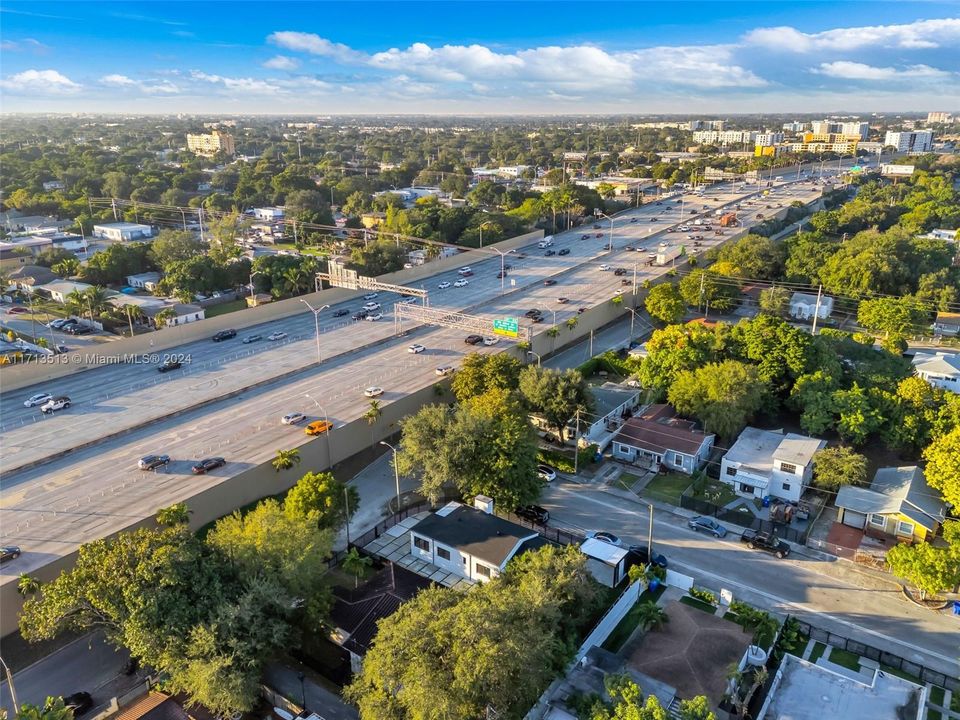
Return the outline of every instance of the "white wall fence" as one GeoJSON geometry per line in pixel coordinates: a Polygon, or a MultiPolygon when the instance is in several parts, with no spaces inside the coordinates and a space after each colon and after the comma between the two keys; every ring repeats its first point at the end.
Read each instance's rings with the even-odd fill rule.
{"type": "Polygon", "coordinates": [[[591,648],[602,644],[608,637],[619,623],[638,600],[645,586],[645,582],[641,579],[631,583],[614,604],[603,616],[581,645],[573,659],[572,664],[580,662],[591,648]]]}

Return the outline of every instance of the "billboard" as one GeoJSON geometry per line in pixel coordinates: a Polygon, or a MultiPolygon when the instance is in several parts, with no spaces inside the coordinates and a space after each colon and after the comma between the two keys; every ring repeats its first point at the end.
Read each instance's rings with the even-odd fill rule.
{"type": "Polygon", "coordinates": [[[499,335],[516,338],[519,333],[519,323],[517,318],[507,317],[508,318],[493,319],[493,333],[499,335]]]}
{"type": "Polygon", "coordinates": [[[915,166],[911,165],[881,164],[881,174],[887,176],[911,176],[914,172],[915,166]]]}

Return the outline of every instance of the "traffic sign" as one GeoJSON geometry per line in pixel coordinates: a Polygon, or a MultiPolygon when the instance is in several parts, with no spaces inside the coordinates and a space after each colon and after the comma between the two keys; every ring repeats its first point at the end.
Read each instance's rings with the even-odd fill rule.
{"type": "Polygon", "coordinates": [[[508,318],[493,319],[493,333],[496,334],[515,338],[518,337],[519,331],[519,323],[517,318],[507,317],[508,318]]]}

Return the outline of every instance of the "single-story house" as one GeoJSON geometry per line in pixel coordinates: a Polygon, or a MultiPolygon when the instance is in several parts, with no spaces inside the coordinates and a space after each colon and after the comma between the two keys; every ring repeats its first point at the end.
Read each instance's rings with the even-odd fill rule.
{"type": "Polygon", "coordinates": [[[157,311],[170,304],[170,300],[165,298],[151,296],[135,295],[130,295],[121,293],[109,298],[108,302],[114,306],[120,308],[127,306],[132,306],[138,308],[146,313],[148,309],[152,308],[157,311]]]}
{"type": "Polygon", "coordinates": [[[923,471],[917,466],[880,468],[868,488],[847,485],[840,488],[835,501],[838,511],[838,523],[864,530],[867,535],[892,537],[908,541],[923,541],[936,535],[945,518],[946,507],[939,494],[927,484],[923,471]]]}
{"type": "Polygon", "coordinates": [[[36,286],[54,282],[59,277],[47,267],[25,264],[8,273],[8,277],[10,284],[15,286],[20,289],[30,291],[36,286]]]}
{"type": "Polygon", "coordinates": [[[139,289],[144,289],[150,291],[154,290],[161,277],[160,272],[145,272],[126,277],[126,284],[131,287],[139,289]]]}
{"type": "Polygon", "coordinates": [[[123,705],[118,713],[112,716],[111,720],[192,720],[192,716],[172,697],[163,693],[154,690],[150,690],[133,702],[123,705]]]}
{"type": "Polygon", "coordinates": [[[777,497],[788,502],[798,502],[805,486],[809,484],[812,477],[814,454],[827,445],[825,440],[779,431],[770,431],[747,427],[722,459],[720,480],[732,486],[736,493],[742,496],[761,498],[765,496],[777,497]]]}
{"type": "Polygon", "coordinates": [[[281,207],[262,207],[253,209],[253,215],[257,220],[266,221],[274,221],[283,219],[285,214],[285,208],[281,207]]]}
{"type": "MultiPolygon", "coordinates": [[[[579,427],[579,437],[588,444],[601,441],[604,433],[614,431],[633,411],[639,405],[639,390],[608,382],[601,386],[588,388],[593,400],[593,412],[588,415],[582,412],[579,427]]],[[[547,420],[539,414],[531,414],[530,419],[534,426],[541,430],[547,431],[551,429],[547,420]]],[[[564,440],[573,443],[577,433],[577,422],[573,420],[567,424],[564,433],[564,440]]]]}
{"type": "Polygon", "coordinates": [[[152,226],[138,223],[120,222],[94,225],[93,230],[93,236],[99,238],[118,242],[123,241],[132,241],[153,238],[153,230],[152,226]]]}
{"type": "Polygon", "coordinates": [[[821,295],[819,299],[819,309],[818,306],[818,295],[796,292],[791,296],[790,303],[790,313],[792,317],[799,319],[812,319],[815,312],[820,320],[829,318],[833,312],[834,300],[831,296],[821,295]]]}
{"type": "Polygon", "coordinates": [[[382,224],[386,217],[386,214],[382,212],[365,212],[360,215],[361,222],[364,228],[369,229],[375,228],[382,224]]]}
{"type": "Polygon", "coordinates": [[[155,316],[160,312],[168,308],[173,308],[174,314],[167,322],[168,325],[181,325],[205,319],[205,310],[201,306],[193,304],[185,304],[177,303],[172,305],[153,305],[142,308],[145,315],[155,322],[155,316]]]}
{"type": "Polygon", "coordinates": [[[642,462],[691,474],[701,467],[707,460],[715,441],[715,435],[698,430],[692,421],[678,418],[674,409],[665,403],[647,406],[638,416],[627,419],[612,440],[613,457],[633,463],[642,462]]]}
{"type": "Polygon", "coordinates": [[[60,220],[50,216],[18,216],[16,212],[0,213],[0,223],[7,230],[12,233],[17,232],[23,232],[32,233],[38,231],[50,229],[61,230],[74,224],[72,220],[60,220]]]}
{"type": "Polygon", "coordinates": [[[917,352],[911,360],[916,374],[930,384],[937,387],[960,394],[960,354],[943,352],[931,353],[917,352]]]}
{"type": "Polygon", "coordinates": [[[607,587],[616,587],[627,574],[628,570],[627,562],[628,550],[594,538],[588,538],[580,546],[580,551],[588,557],[586,565],[587,569],[596,580],[607,587]]]}
{"type": "Polygon", "coordinates": [[[329,639],[349,652],[352,672],[359,672],[363,659],[377,632],[377,623],[393,614],[405,602],[409,601],[422,590],[435,585],[431,580],[392,563],[388,563],[385,567],[378,571],[357,588],[353,589],[337,586],[333,587],[334,602],[330,615],[330,624],[334,627],[329,639]]]}
{"type": "Polygon", "coordinates": [[[42,285],[34,286],[34,290],[39,294],[48,296],[55,301],[62,304],[66,302],[67,298],[72,292],[76,291],[81,293],[93,287],[91,284],[76,281],[64,280],[53,281],[42,285]]]}
{"type": "Polygon", "coordinates": [[[48,237],[38,236],[17,236],[5,241],[0,241],[0,255],[5,256],[16,255],[20,257],[36,256],[53,246],[52,240],[48,237]]]}
{"type": "Polygon", "coordinates": [[[421,520],[411,528],[411,555],[470,580],[484,582],[500,575],[510,560],[518,554],[549,543],[535,531],[496,516],[493,511],[493,500],[479,494],[474,500],[474,508],[453,501],[421,520]]]}
{"type": "Polygon", "coordinates": [[[960,313],[950,312],[938,312],[933,327],[934,334],[945,336],[955,336],[960,334],[960,313]]]}

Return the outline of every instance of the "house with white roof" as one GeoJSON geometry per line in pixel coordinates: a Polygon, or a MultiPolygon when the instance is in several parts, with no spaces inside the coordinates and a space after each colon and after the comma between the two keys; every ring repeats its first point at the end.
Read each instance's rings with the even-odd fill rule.
{"type": "Polygon", "coordinates": [[[936,335],[951,336],[957,336],[960,332],[960,313],[946,312],[938,312],[933,326],[933,330],[936,335]]]}
{"type": "Polygon", "coordinates": [[[737,494],[746,497],[762,498],[769,495],[790,502],[798,502],[805,486],[809,484],[812,477],[814,453],[826,446],[826,441],[783,431],[770,431],[746,427],[722,460],[720,480],[733,487],[737,494]]]}
{"type": "Polygon", "coordinates": [[[62,304],[66,303],[68,296],[75,291],[82,293],[94,286],[87,283],[67,280],[60,280],[33,287],[34,291],[40,291],[39,294],[43,295],[45,294],[55,301],[62,304]]]}
{"type": "Polygon", "coordinates": [[[914,370],[918,376],[933,386],[956,393],[960,394],[960,354],[943,352],[929,353],[917,352],[912,359],[914,370]]]}
{"type": "Polygon", "coordinates": [[[110,223],[94,225],[92,233],[94,237],[117,242],[124,242],[148,239],[153,238],[153,230],[152,226],[138,223],[120,222],[110,223]]]}
{"type": "Polygon", "coordinates": [[[819,299],[819,307],[817,295],[798,292],[795,292],[790,299],[790,312],[791,316],[797,319],[812,319],[815,313],[820,320],[828,319],[833,312],[834,300],[831,296],[821,295],[819,299]]]}

